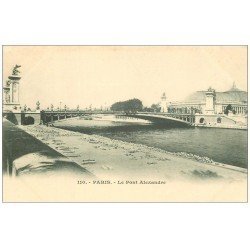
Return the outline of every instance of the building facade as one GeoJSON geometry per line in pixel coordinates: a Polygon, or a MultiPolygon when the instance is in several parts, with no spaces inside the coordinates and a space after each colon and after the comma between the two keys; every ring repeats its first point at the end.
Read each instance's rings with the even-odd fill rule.
{"type": "Polygon", "coordinates": [[[194,115],[195,119],[194,124],[197,126],[215,127],[236,128],[246,128],[247,124],[248,103],[247,96],[247,92],[238,89],[235,84],[227,91],[223,92],[218,92],[211,88],[205,91],[199,91],[195,92],[189,96],[182,102],[173,102],[167,104],[167,114],[180,114],[184,115],[187,114],[194,115]]]}
{"type": "Polygon", "coordinates": [[[182,113],[203,114],[211,115],[214,114],[227,114],[231,112],[235,115],[246,116],[248,111],[247,102],[247,92],[241,90],[237,88],[234,83],[232,87],[228,91],[222,92],[218,92],[210,87],[207,91],[198,91],[194,93],[189,96],[182,102],[174,102],[168,104],[168,113],[182,113]]]}

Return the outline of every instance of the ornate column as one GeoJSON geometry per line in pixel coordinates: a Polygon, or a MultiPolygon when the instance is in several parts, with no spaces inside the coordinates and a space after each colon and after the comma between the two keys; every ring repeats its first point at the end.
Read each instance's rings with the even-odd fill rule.
{"type": "Polygon", "coordinates": [[[215,90],[210,87],[206,92],[206,102],[205,113],[208,114],[214,114],[215,110],[215,90]]]}
{"type": "Polygon", "coordinates": [[[12,73],[8,78],[4,87],[3,88],[3,110],[7,110],[12,111],[10,110],[15,110],[15,112],[20,111],[19,88],[19,82],[21,78],[19,74],[20,74],[20,71],[17,69],[21,67],[20,65],[15,65],[12,71],[12,73]]]}
{"type": "Polygon", "coordinates": [[[10,81],[11,89],[11,93],[10,102],[14,104],[18,104],[19,106],[19,82],[21,78],[20,75],[19,77],[20,71],[17,69],[21,67],[20,65],[15,65],[14,69],[13,67],[12,75],[8,77],[10,81]]]}

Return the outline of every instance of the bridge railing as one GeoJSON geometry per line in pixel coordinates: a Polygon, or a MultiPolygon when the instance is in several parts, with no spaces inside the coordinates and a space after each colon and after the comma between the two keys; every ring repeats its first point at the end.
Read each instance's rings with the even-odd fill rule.
{"type": "Polygon", "coordinates": [[[100,114],[109,114],[123,116],[130,116],[144,114],[144,115],[157,116],[165,116],[170,117],[192,123],[196,122],[195,121],[195,114],[185,113],[174,113],[154,112],[148,112],[142,111],[138,112],[134,111],[111,111],[91,110],[42,110],[41,113],[41,120],[45,123],[52,122],[56,120],[60,120],[69,118],[73,117],[100,114]]]}

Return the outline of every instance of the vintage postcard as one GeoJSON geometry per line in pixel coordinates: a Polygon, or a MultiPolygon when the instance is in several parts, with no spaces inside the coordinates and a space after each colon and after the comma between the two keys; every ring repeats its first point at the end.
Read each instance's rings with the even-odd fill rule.
{"type": "Polygon", "coordinates": [[[2,146],[3,202],[247,202],[248,157],[247,152],[248,109],[247,90],[247,46],[3,46],[2,124],[3,130],[2,146]]]}

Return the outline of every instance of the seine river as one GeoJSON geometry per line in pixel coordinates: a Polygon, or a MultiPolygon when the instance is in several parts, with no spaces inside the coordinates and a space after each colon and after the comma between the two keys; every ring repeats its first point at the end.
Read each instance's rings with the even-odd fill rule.
{"type": "Polygon", "coordinates": [[[240,167],[247,168],[247,131],[245,130],[222,129],[210,128],[173,128],[169,129],[151,124],[127,124],[109,121],[77,120],[68,120],[62,121],[54,125],[62,128],[83,133],[96,134],[123,141],[136,143],[163,149],[172,152],[185,152],[208,157],[215,161],[240,167]]]}

